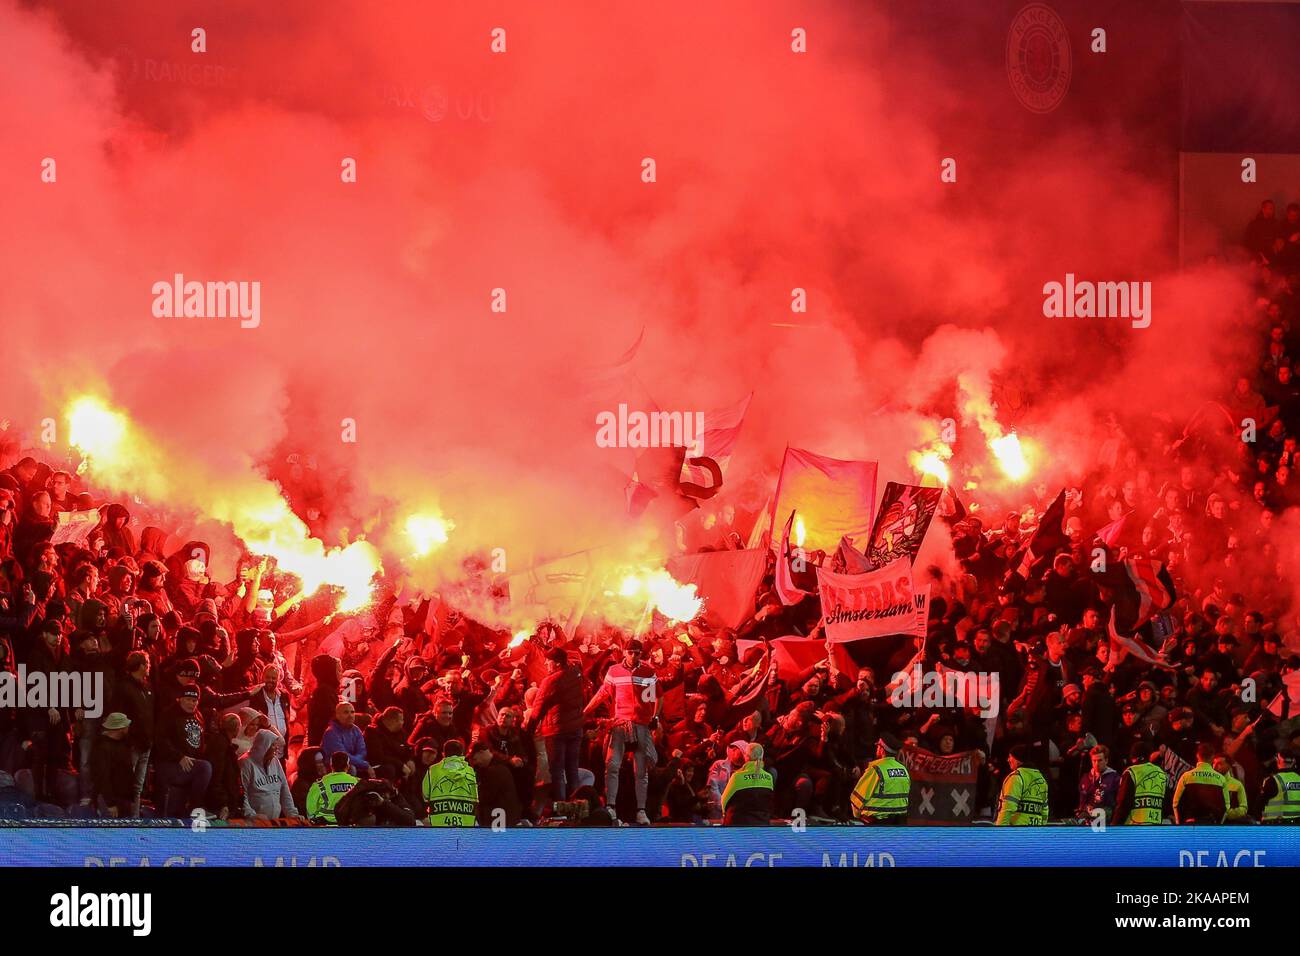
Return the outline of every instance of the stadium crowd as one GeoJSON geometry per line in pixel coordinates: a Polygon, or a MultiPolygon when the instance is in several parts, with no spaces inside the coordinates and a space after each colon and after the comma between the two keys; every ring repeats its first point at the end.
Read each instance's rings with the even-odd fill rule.
{"type": "MultiPolygon", "coordinates": [[[[1278,549],[1284,513],[1300,504],[1291,476],[1300,435],[1300,296],[1300,206],[1292,204],[1280,222],[1268,202],[1246,231],[1258,299],[1245,320],[1259,335],[1260,362],[1188,422],[1167,421],[1146,409],[1107,419],[1111,438],[1070,489],[1062,539],[1034,537],[1057,489],[1028,487],[1022,509],[993,516],[952,496],[941,518],[953,543],[953,566],[914,569],[933,586],[927,636],[874,640],[853,659],[832,649],[801,672],[777,672],[768,641],[795,634],[821,645],[817,595],[788,606],[777,595],[771,557],[749,620],[736,630],[657,619],[637,637],[604,623],[566,632],[547,623],[521,643],[451,607],[396,614],[382,587],[368,628],[276,617],[263,598],[276,573],[265,561],[246,555],[232,583],[209,581],[209,546],[198,540],[171,547],[159,527],[136,528],[122,503],[99,501],[73,474],[21,456],[0,473],[0,672],[101,674],[106,704],[96,715],[74,708],[0,707],[0,817],[208,817],[221,821],[471,825],[759,822],[801,814],[829,822],[868,817],[860,784],[875,759],[915,747],[941,755],[974,751],[978,772],[972,818],[1005,821],[1004,784],[1016,766],[1036,767],[1047,784],[1045,816],[1057,820],[1136,822],[1132,767],[1157,766],[1167,773],[1152,822],[1300,821],[1300,708],[1294,700],[1300,648],[1292,573],[1278,549]],[[1111,640],[1109,622],[1119,597],[1095,569],[1099,546],[1108,560],[1143,557],[1167,568],[1177,600],[1138,632],[1151,659],[1111,640]],[[896,677],[919,662],[927,670],[999,674],[997,719],[986,720],[975,706],[897,707],[890,700],[896,677]],[[100,524],[78,543],[52,544],[60,514],[99,506],[100,524]],[[1194,775],[1212,767],[1226,782],[1221,807],[1194,775]],[[740,777],[764,778],[771,797],[747,801],[740,777]],[[1022,561],[1033,540],[1054,545],[1022,561]],[[1244,419],[1258,431],[1243,441],[1244,419]]],[[[733,505],[703,511],[681,539],[691,549],[721,549],[749,536],[751,518],[733,505]]],[[[482,564],[466,564],[466,578],[489,591],[495,584],[482,564]]]]}

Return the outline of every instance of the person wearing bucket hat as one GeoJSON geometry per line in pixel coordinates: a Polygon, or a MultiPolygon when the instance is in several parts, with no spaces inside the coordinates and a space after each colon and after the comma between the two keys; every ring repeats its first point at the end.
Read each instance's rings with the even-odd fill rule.
{"type": "Polygon", "coordinates": [[[135,766],[127,736],[131,722],[122,712],[113,712],[104,717],[99,732],[92,745],[89,763],[92,789],[98,806],[111,817],[127,818],[131,816],[135,798],[135,766]]]}

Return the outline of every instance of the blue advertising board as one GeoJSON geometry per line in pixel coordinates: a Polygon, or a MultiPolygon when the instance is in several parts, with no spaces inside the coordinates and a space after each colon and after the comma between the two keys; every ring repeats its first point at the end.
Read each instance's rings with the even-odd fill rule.
{"type": "Polygon", "coordinates": [[[208,867],[289,866],[636,867],[969,867],[992,866],[1091,867],[1292,867],[1300,865],[1300,827],[1113,827],[1099,832],[1086,827],[1001,828],[985,827],[885,828],[845,827],[773,828],[521,829],[425,829],[211,828],[201,832],[179,827],[28,827],[0,828],[0,866],[203,866],[208,867]]]}

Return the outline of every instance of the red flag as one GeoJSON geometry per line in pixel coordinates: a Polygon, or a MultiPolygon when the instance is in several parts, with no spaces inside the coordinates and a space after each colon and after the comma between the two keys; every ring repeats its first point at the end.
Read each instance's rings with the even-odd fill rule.
{"type": "Polygon", "coordinates": [[[1052,556],[1060,549],[1067,545],[1068,537],[1063,530],[1066,493],[1064,488],[1045,512],[1028,544],[1022,551],[1014,573],[1020,576],[1023,580],[1028,581],[1035,567],[1039,562],[1052,556]]]}
{"type": "MultiPolygon", "coordinates": [[[[776,562],[775,577],[775,586],[782,603],[787,606],[797,604],[810,593],[798,587],[794,583],[790,566],[791,554],[789,538],[795,515],[793,509],[783,529],[779,555],[776,562]]],[[[798,556],[800,560],[804,560],[801,551],[798,556]]]]}
{"type": "MultiPolygon", "coordinates": [[[[790,684],[815,664],[828,658],[827,644],[823,641],[798,635],[787,635],[771,641],[770,646],[777,669],[777,680],[790,684]]],[[[857,674],[858,665],[849,652],[849,644],[836,643],[831,646],[829,659],[836,670],[849,675],[857,674]]],[[[749,639],[737,640],[737,653],[743,658],[750,648],[765,642],[749,639]]]]}
{"type": "Polygon", "coordinates": [[[747,543],[747,548],[769,547],[772,521],[772,509],[774,502],[773,498],[770,494],[761,511],[757,517],[747,543]]]}
{"type": "Polygon", "coordinates": [[[634,481],[625,488],[628,504],[628,513],[636,517],[652,505],[666,520],[679,520],[698,506],[693,499],[682,494],[680,486],[681,476],[686,450],[679,446],[641,449],[637,455],[634,481]]]}
{"type": "Polygon", "coordinates": [[[1112,522],[1097,530],[1094,537],[1100,540],[1109,548],[1115,547],[1125,525],[1127,518],[1132,512],[1129,512],[1112,522]]]}
{"type": "Polygon", "coordinates": [[[773,515],[793,509],[801,515],[806,525],[806,538],[802,546],[810,550],[832,551],[844,535],[856,540],[868,540],[872,529],[876,496],[877,463],[872,461],[839,460],[800,449],[787,447],[778,481],[773,515]]]}
{"type": "Polygon", "coordinates": [[[942,497],[943,489],[887,482],[866,549],[867,558],[873,567],[881,567],[900,557],[907,557],[910,562],[914,562],[942,497]]]}
{"type": "Polygon", "coordinates": [[[777,664],[770,645],[765,644],[763,655],[737,682],[727,693],[727,702],[730,707],[729,720],[738,721],[749,715],[758,705],[759,700],[775,684],[777,672],[777,664]]]}
{"type": "Polygon", "coordinates": [[[1280,720],[1285,717],[1287,699],[1284,693],[1279,691],[1270,702],[1265,709],[1276,718],[1280,720]]]}
{"type": "Polygon", "coordinates": [[[709,472],[699,466],[690,464],[689,458],[706,457],[713,460],[724,475],[738,439],[746,412],[752,398],[752,393],[738,403],[727,408],[704,413],[702,434],[696,435],[696,446],[688,452],[688,460],[684,465],[681,474],[681,480],[705,486],[710,484],[709,472]]]}
{"type": "Polygon", "coordinates": [[[754,613],[755,593],[764,573],[769,552],[766,548],[716,551],[677,556],[668,561],[667,570],[680,584],[696,584],[698,596],[704,599],[704,619],[714,626],[737,628],[754,613]]]}
{"type": "Polygon", "coordinates": [[[1146,663],[1171,670],[1175,669],[1165,658],[1134,636],[1128,637],[1121,635],[1116,628],[1116,610],[1112,608],[1109,623],[1109,628],[1111,655],[1108,668],[1112,670],[1121,662],[1125,654],[1131,654],[1146,663]]]}
{"type": "Polygon", "coordinates": [[[1161,563],[1149,558],[1126,558],[1123,563],[1125,571],[1136,592],[1138,600],[1137,619],[1130,629],[1135,630],[1154,616],[1155,612],[1167,610],[1174,602],[1173,586],[1161,563]]]}
{"type": "Polygon", "coordinates": [[[439,637],[445,625],[447,609],[440,597],[436,595],[432,598],[422,599],[414,613],[405,620],[403,627],[406,636],[414,641],[417,653],[421,653],[426,646],[430,644],[437,646],[439,637]]]}
{"type": "Polygon", "coordinates": [[[860,574],[874,569],[866,555],[854,548],[851,539],[843,536],[835,556],[835,562],[831,570],[845,574],[860,574]]]}
{"type": "Polygon", "coordinates": [[[883,568],[861,574],[852,575],[838,574],[818,567],[817,574],[826,638],[838,642],[881,637],[894,634],[925,634],[928,615],[928,589],[921,591],[915,590],[910,564],[906,558],[900,558],[883,568]]]}

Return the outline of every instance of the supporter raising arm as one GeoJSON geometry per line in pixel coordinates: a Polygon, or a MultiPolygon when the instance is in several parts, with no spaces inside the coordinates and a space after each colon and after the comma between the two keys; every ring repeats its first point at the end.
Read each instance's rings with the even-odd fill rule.
{"type": "Polygon", "coordinates": [[[649,767],[658,761],[652,734],[652,723],[656,720],[661,703],[657,690],[655,670],[642,662],[643,644],[634,638],[624,646],[623,660],[609,668],[600,688],[583,711],[584,719],[596,713],[608,702],[612,702],[613,716],[610,726],[606,760],[606,799],[609,810],[617,815],[617,800],[619,789],[619,776],[626,747],[634,747],[635,783],[637,804],[636,821],[639,826],[651,823],[646,807],[649,767]]]}

